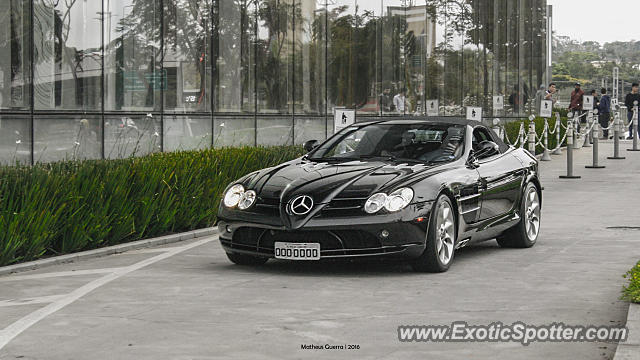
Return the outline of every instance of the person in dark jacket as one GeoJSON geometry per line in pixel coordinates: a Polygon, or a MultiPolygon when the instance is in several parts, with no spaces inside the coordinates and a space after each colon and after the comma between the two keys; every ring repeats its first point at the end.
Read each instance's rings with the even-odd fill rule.
{"type": "MultiPolygon", "coordinates": [[[[611,99],[607,93],[606,88],[601,88],[601,97],[598,105],[598,109],[599,123],[603,129],[608,127],[609,125],[611,115],[611,99]]],[[[603,130],[603,135],[604,139],[608,139],[608,130],[603,130]]]]}
{"type": "MultiPolygon", "coordinates": [[[[583,106],[583,97],[585,93],[581,88],[581,84],[576,82],[574,91],[571,94],[569,109],[569,111],[573,113],[573,119],[575,119],[582,114],[583,106]]],[[[577,131],[580,132],[580,122],[582,121],[582,117],[577,125],[577,131]]]]}
{"type": "Polygon", "coordinates": [[[633,83],[631,93],[627,94],[625,100],[625,105],[628,111],[627,115],[629,123],[629,135],[626,139],[633,139],[633,125],[632,123],[634,107],[634,102],[638,100],[638,106],[640,106],[640,102],[639,83],[633,83]]]}
{"type": "MultiPolygon", "coordinates": [[[[593,105],[591,110],[597,109],[598,108],[598,104],[600,100],[595,89],[594,89],[592,90],[591,91],[591,96],[593,96],[593,105]]],[[[587,110],[589,110],[588,108],[587,110]]]]}

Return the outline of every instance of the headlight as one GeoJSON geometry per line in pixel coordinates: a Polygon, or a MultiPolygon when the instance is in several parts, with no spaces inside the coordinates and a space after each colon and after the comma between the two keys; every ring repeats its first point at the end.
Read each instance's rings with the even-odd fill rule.
{"type": "Polygon", "coordinates": [[[252,206],[256,199],[256,192],[252,190],[249,190],[244,193],[239,201],[238,206],[239,210],[243,210],[247,209],[252,206]]]}
{"type": "Polygon", "coordinates": [[[414,193],[412,189],[408,188],[402,188],[393,192],[388,196],[387,201],[385,205],[385,209],[390,212],[395,212],[400,210],[406,207],[410,203],[413,198],[414,193]]]}
{"type": "Polygon", "coordinates": [[[366,201],[364,209],[366,213],[372,214],[377,212],[382,209],[385,205],[387,200],[387,195],[383,193],[377,193],[373,195],[366,201]]]}
{"type": "Polygon", "coordinates": [[[388,212],[396,212],[405,208],[412,201],[414,194],[413,190],[409,188],[402,188],[393,192],[389,195],[382,193],[377,193],[368,198],[364,207],[366,213],[373,214],[379,211],[384,207],[388,212]]]}
{"type": "Polygon", "coordinates": [[[235,207],[240,201],[244,194],[245,190],[243,186],[239,184],[235,184],[225,194],[223,202],[226,207],[235,207]]]}

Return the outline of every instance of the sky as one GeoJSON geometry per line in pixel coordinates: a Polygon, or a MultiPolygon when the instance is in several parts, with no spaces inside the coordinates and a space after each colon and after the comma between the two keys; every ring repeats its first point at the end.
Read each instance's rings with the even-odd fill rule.
{"type": "Polygon", "coordinates": [[[547,0],[548,4],[553,6],[553,23],[554,31],[559,35],[566,35],[577,40],[586,41],[593,40],[601,43],[619,41],[640,40],[640,0],[547,0]]]}

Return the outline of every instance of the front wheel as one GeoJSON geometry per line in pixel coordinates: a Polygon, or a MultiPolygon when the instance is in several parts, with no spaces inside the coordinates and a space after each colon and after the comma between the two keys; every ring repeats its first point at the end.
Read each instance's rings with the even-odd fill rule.
{"type": "Polygon", "coordinates": [[[515,248],[531,248],[536,242],[539,234],[540,226],[540,214],[541,210],[539,192],[535,184],[530,183],[526,186],[520,206],[520,212],[521,218],[519,224],[508,230],[497,239],[498,244],[502,247],[515,248]]]}
{"type": "Polygon", "coordinates": [[[437,200],[431,215],[427,234],[425,250],[421,256],[414,261],[412,265],[415,271],[426,272],[444,272],[448,270],[453,259],[457,233],[456,228],[456,219],[454,213],[454,209],[450,200],[446,195],[441,195],[437,200]]]}
{"type": "Polygon", "coordinates": [[[252,266],[256,266],[265,264],[269,259],[266,257],[260,257],[242,254],[228,252],[226,254],[229,260],[235,264],[239,265],[252,266]]]}

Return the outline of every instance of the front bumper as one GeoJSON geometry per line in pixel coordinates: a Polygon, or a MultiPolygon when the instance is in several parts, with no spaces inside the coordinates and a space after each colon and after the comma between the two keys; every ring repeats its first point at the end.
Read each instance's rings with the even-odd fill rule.
{"type": "Polygon", "coordinates": [[[314,219],[308,222],[304,227],[294,230],[278,225],[260,223],[249,221],[222,219],[218,222],[221,244],[226,252],[239,253],[270,258],[274,257],[274,242],[279,241],[284,242],[319,243],[321,250],[321,259],[372,257],[407,258],[417,258],[424,252],[428,218],[428,213],[418,217],[394,215],[392,219],[387,218],[388,222],[379,222],[386,217],[373,216],[326,219],[314,219]],[[375,217],[379,221],[372,221],[375,217]]]}

